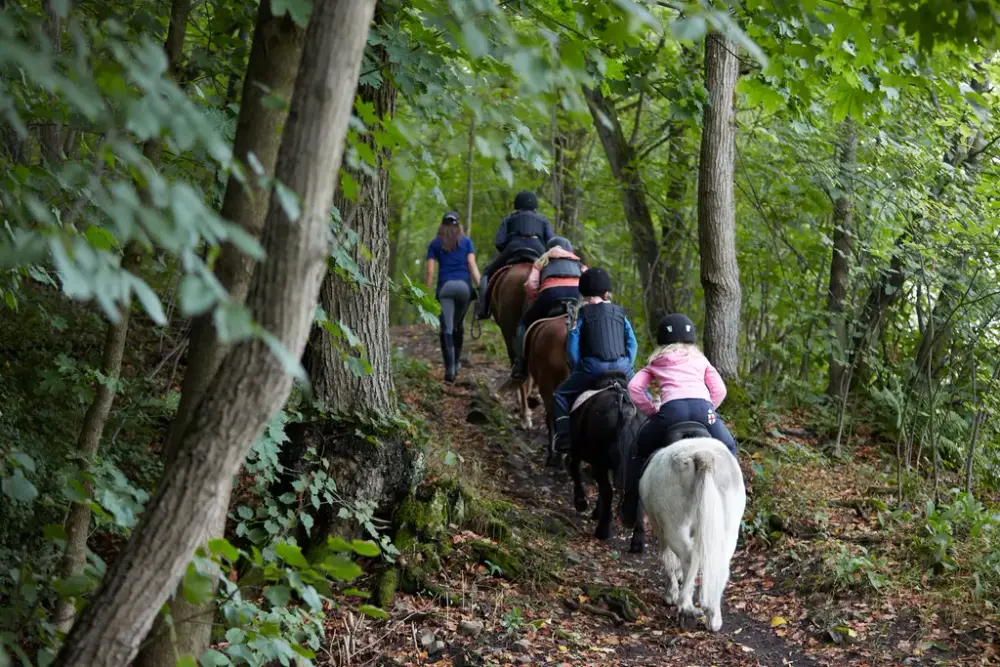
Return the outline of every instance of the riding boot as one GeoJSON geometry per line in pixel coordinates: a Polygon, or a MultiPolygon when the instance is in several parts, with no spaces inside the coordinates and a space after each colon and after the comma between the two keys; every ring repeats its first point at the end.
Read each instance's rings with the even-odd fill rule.
{"type": "Polygon", "coordinates": [[[440,340],[445,369],[445,373],[444,377],[445,381],[449,383],[454,382],[455,378],[455,359],[453,338],[453,334],[445,333],[440,333],[440,340]]]}
{"type": "Polygon", "coordinates": [[[489,318],[488,286],[489,280],[489,275],[485,273],[481,277],[478,299],[476,305],[476,317],[481,320],[489,318]]]}
{"type": "Polygon", "coordinates": [[[526,328],[523,322],[518,325],[516,332],[514,347],[515,357],[511,372],[511,379],[520,382],[526,381],[528,372],[526,351],[524,348],[524,341],[526,332],[526,328]]]}
{"type": "Polygon", "coordinates": [[[464,333],[464,329],[456,329],[453,334],[454,362],[456,378],[462,367],[461,357],[463,345],[464,333]]]}
{"type": "Polygon", "coordinates": [[[571,450],[570,418],[566,417],[561,419],[556,419],[556,432],[553,443],[553,447],[556,453],[561,454],[569,454],[571,450]]]}

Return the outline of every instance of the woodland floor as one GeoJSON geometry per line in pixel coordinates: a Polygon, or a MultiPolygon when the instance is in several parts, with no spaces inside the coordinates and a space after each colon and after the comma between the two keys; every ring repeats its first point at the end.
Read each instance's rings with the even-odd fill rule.
{"type": "MultiPolygon", "coordinates": [[[[968,605],[950,604],[939,595],[898,588],[874,595],[813,592],[801,585],[816,566],[815,539],[788,537],[770,547],[753,539],[740,541],[723,605],[723,630],[718,634],[680,629],[674,609],[663,602],[664,585],[654,536],[648,534],[645,554],[628,554],[628,536],[622,528],[607,544],[592,539],[593,521],[573,510],[569,477],[543,468],[543,409],[535,409],[535,429],[530,434],[508,426],[505,437],[466,422],[467,407],[484,385],[496,389],[507,374],[506,366],[491,359],[480,342],[469,344],[471,356],[456,385],[444,388],[441,399],[428,407],[425,396],[403,395],[408,404],[424,410],[430,425],[448,450],[460,455],[459,477],[487,496],[503,499],[557,527],[528,538],[530,550],[549,554],[555,564],[544,576],[529,575],[510,581],[491,575],[484,565],[468,564],[441,572],[440,583],[455,593],[452,606],[420,596],[398,595],[387,621],[375,621],[344,612],[333,615],[329,634],[340,643],[328,648],[331,665],[677,665],[681,666],[822,665],[944,665],[1000,664],[995,627],[986,616],[962,612],[968,605]],[[634,622],[593,614],[602,605],[586,596],[609,588],[630,590],[644,605],[634,622]],[[473,638],[458,631],[462,620],[480,620],[485,628],[473,638]],[[576,603],[594,602],[590,610],[569,610],[576,603]],[[426,650],[431,638],[438,643],[426,650]]],[[[797,480],[794,465],[782,483],[792,490],[803,486],[834,501],[855,498],[870,478],[802,466],[797,480]]],[[[825,507],[826,531],[844,540],[865,543],[879,533],[873,516],[846,506],[825,507]]],[[[416,325],[395,330],[395,343],[409,356],[430,362],[435,379],[442,375],[435,331],[416,325]]],[[[742,451],[741,463],[753,504],[753,458],[761,455],[742,451]]],[[[475,536],[457,530],[451,540],[457,547],[475,536]]],[[[866,469],[866,451],[857,451],[854,466],[866,469]]],[[[513,412],[513,397],[501,397],[509,413],[513,412]]],[[[792,438],[774,433],[775,443],[792,438]]],[[[588,485],[592,505],[597,487],[588,485]]]]}

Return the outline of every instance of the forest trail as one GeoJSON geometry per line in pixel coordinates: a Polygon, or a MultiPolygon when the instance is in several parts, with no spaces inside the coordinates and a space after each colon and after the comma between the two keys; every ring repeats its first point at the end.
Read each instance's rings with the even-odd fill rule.
{"type": "MultiPolygon", "coordinates": [[[[508,425],[512,439],[489,438],[482,428],[466,423],[467,408],[484,386],[496,389],[507,374],[503,364],[490,360],[479,341],[468,346],[471,358],[455,386],[445,387],[430,427],[447,431],[450,446],[482,487],[557,527],[530,546],[556,555],[562,564],[552,582],[502,582],[496,586],[481,566],[476,585],[465,579],[449,582],[462,593],[463,608],[452,607],[419,625],[397,626],[397,641],[387,637],[383,656],[392,655],[390,664],[488,665],[505,664],[560,665],[717,665],[722,666],[983,664],[983,653],[961,659],[956,652],[913,651],[911,645],[921,635],[919,619],[895,611],[890,600],[876,606],[859,600],[853,607],[853,618],[866,628],[862,635],[846,627],[841,634],[828,632],[786,582],[774,552],[737,550],[723,606],[724,629],[717,636],[700,630],[687,633],[678,626],[674,609],[663,602],[664,585],[654,537],[649,534],[645,554],[628,554],[628,536],[619,524],[616,536],[605,544],[592,539],[593,522],[573,510],[569,477],[543,468],[542,408],[535,409],[536,430],[528,434],[508,425]],[[627,589],[645,605],[636,622],[622,622],[582,610],[570,611],[566,599],[601,604],[586,597],[612,589],[627,589]],[[472,639],[459,632],[459,622],[475,617],[483,621],[486,629],[472,639]],[[429,656],[418,640],[430,631],[448,647],[429,656]],[[466,602],[470,588],[480,604],[466,602]],[[559,523],[572,528],[559,531],[559,523]]],[[[436,332],[426,326],[397,328],[393,341],[408,356],[430,362],[435,380],[442,376],[436,332]]],[[[513,414],[513,397],[502,396],[504,407],[513,414]]],[[[596,498],[596,486],[587,485],[591,508],[596,498]]],[[[410,405],[420,402],[420,396],[403,396],[410,405]]],[[[420,597],[397,605],[421,605],[420,597]]],[[[750,462],[743,460],[746,477],[750,462]]]]}

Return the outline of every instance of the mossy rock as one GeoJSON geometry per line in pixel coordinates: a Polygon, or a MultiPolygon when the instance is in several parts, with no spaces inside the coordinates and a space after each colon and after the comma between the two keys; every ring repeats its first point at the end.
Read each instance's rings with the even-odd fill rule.
{"type": "Polygon", "coordinates": [[[400,583],[400,577],[399,570],[395,567],[389,567],[382,571],[380,578],[375,591],[374,604],[383,609],[388,609],[392,603],[400,583]]]}
{"type": "Polygon", "coordinates": [[[523,555],[485,541],[476,540],[468,543],[473,552],[481,563],[488,566],[492,564],[501,570],[501,576],[509,580],[514,580],[524,573],[525,569],[522,560],[523,555]]]}

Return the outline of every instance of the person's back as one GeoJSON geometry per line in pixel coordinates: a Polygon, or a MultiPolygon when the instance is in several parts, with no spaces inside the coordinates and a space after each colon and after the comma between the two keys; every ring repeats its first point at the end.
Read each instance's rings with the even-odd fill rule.
{"type": "Polygon", "coordinates": [[[546,217],[537,212],[537,198],[533,192],[523,191],[517,194],[514,201],[514,212],[504,217],[497,230],[495,237],[495,245],[499,255],[484,269],[480,287],[479,301],[477,305],[477,318],[482,319],[489,318],[489,296],[488,292],[489,278],[520,251],[532,251],[535,256],[541,256],[546,250],[546,245],[555,236],[550,223],[546,217]]]}
{"type": "Polygon", "coordinates": [[[425,284],[430,289],[436,267],[437,281],[435,295],[441,305],[440,327],[440,341],[445,368],[445,381],[453,381],[461,367],[461,355],[464,338],[463,320],[473,293],[473,279],[479,279],[473,243],[464,233],[457,212],[452,211],[445,214],[435,237],[428,245],[425,284]]]}
{"type": "Polygon", "coordinates": [[[603,269],[591,268],[581,276],[579,290],[585,304],[579,309],[576,325],[571,329],[567,338],[567,357],[573,373],[560,386],[554,397],[556,435],[555,450],[566,454],[570,449],[570,407],[577,396],[590,387],[593,381],[608,372],[621,372],[630,380],[633,374],[633,365],[638,347],[633,330],[622,307],[610,302],[611,278],[603,269]]]}
{"type": "Polygon", "coordinates": [[[652,355],[648,365],[637,373],[628,386],[629,394],[636,407],[649,418],[638,434],[637,454],[629,463],[628,481],[622,505],[622,519],[626,526],[634,525],[638,511],[638,481],[646,461],[664,444],[669,427],[684,422],[695,422],[704,426],[713,438],[723,443],[735,457],[736,453],[735,441],[716,411],[726,396],[725,383],[715,368],[697,347],[694,326],[690,319],[681,314],[672,314],[662,318],[657,331],[657,343],[660,347],[652,355]],[[657,385],[657,397],[651,397],[650,386],[657,385]]]}

